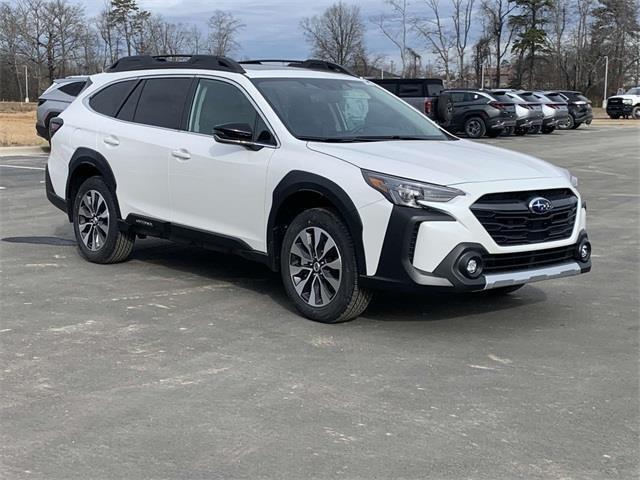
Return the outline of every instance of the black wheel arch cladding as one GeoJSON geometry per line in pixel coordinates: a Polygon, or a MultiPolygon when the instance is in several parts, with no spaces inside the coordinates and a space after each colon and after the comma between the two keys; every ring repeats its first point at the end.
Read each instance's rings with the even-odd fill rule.
{"type": "Polygon", "coordinates": [[[95,150],[83,147],[79,147],[74,153],[69,163],[67,180],[65,194],[67,205],[69,220],[72,222],[74,198],[72,198],[74,186],[77,188],[80,185],[74,185],[75,181],[75,174],[80,170],[88,167],[97,171],[102,177],[105,183],[113,194],[118,218],[121,218],[120,210],[116,195],[116,189],[117,185],[115,177],[111,168],[108,162],[104,156],[95,150]]]}
{"type": "Polygon", "coordinates": [[[279,183],[273,191],[272,204],[267,223],[267,248],[270,260],[270,267],[274,270],[279,270],[279,250],[283,237],[282,233],[278,231],[277,219],[281,209],[286,206],[288,200],[294,195],[301,192],[309,192],[319,194],[335,208],[345,222],[354,243],[357,267],[360,274],[366,274],[366,265],[362,235],[363,227],[359,214],[353,202],[346,192],[336,183],[319,175],[302,171],[295,170],[288,173],[279,183]]]}

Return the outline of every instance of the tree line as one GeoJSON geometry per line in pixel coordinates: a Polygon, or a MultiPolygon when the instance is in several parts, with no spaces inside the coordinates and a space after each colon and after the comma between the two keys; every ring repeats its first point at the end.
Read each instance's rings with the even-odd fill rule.
{"type": "MultiPolygon", "coordinates": [[[[386,0],[384,13],[367,18],[358,5],[337,1],[321,14],[303,19],[299,27],[311,50],[310,56],[343,64],[363,76],[440,77],[450,86],[479,87],[483,77],[485,87],[544,88],[563,88],[581,90],[595,100],[602,97],[605,61],[608,57],[609,95],[619,87],[640,84],[640,0],[386,0]],[[379,32],[395,52],[392,59],[369,49],[364,40],[368,31],[379,32]]],[[[82,6],[69,0],[23,0],[15,4],[0,0],[0,99],[19,100],[26,96],[37,97],[55,78],[103,71],[121,56],[137,54],[200,54],[231,55],[240,51],[238,36],[245,25],[230,13],[218,10],[213,12],[204,31],[194,24],[174,23],[139,7],[136,0],[110,0],[95,18],[88,18],[82,6]],[[29,92],[25,92],[25,66],[29,82],[29,92]]]]}

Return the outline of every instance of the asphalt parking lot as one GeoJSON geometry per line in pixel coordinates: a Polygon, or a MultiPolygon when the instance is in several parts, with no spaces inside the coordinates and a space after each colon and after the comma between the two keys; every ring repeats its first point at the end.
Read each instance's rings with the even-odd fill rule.
{"type": "Polygon", "coordinates": [[[638,268],[640,128],[593,127],[541,137],[505,138],[483,141],[539,156],[571,170],[580,180],[580,188],[588,203],[588,230],[595,249],[591,274],[530,285],[506,299],[482,295],[450,296],[379,294],[365,314],[354,322],[332,326],[306,321],[294,313],[276,276],[261,266],[240,259],[155,240],[139,241],[130,262],[106,267],[87,263],[76,254],[71,225],[45,198],[42,169],[47,157],[0,157],[1,359],[2,366],[0,392],[1,478],[84,479],[200,478],[453,479],[637,479],[639,453],[638,268]]]}

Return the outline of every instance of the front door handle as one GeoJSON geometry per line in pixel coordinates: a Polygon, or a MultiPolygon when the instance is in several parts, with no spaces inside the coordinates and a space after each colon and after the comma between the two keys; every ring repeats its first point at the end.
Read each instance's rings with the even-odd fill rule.
{"type": "Polygon", "coordinates": [[[111,146],[118,146],[120,143],[118,139],[112,136],[108,136],[103,139],[103,141],[104,143],[111,146]]]}
{"type": "Polygon", "coordinates": [[[183,149],[179,149],[171,152],[171,155],[175,158],[176,158],[180,160],[189,160],[191,157],[190,153],[187,150],[183,149]]]}

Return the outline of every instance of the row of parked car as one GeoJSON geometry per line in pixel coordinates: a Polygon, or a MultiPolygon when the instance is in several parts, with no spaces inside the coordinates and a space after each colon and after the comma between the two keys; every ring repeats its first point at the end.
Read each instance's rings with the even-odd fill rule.
{"type": "Polygon", "coordinates": [[[589,125],[593,118],[591,102],[578,91],[531,91],[508,89],[444,89],[442,81],[437,79],[375,79],[373,81],[401,98],[426,114],[452,133],[463,133],[472,138],[477,138],[485,136],[496,137],[503,135],[548,134],[557,129],[575,129],[584,123],[589,125]]]}

